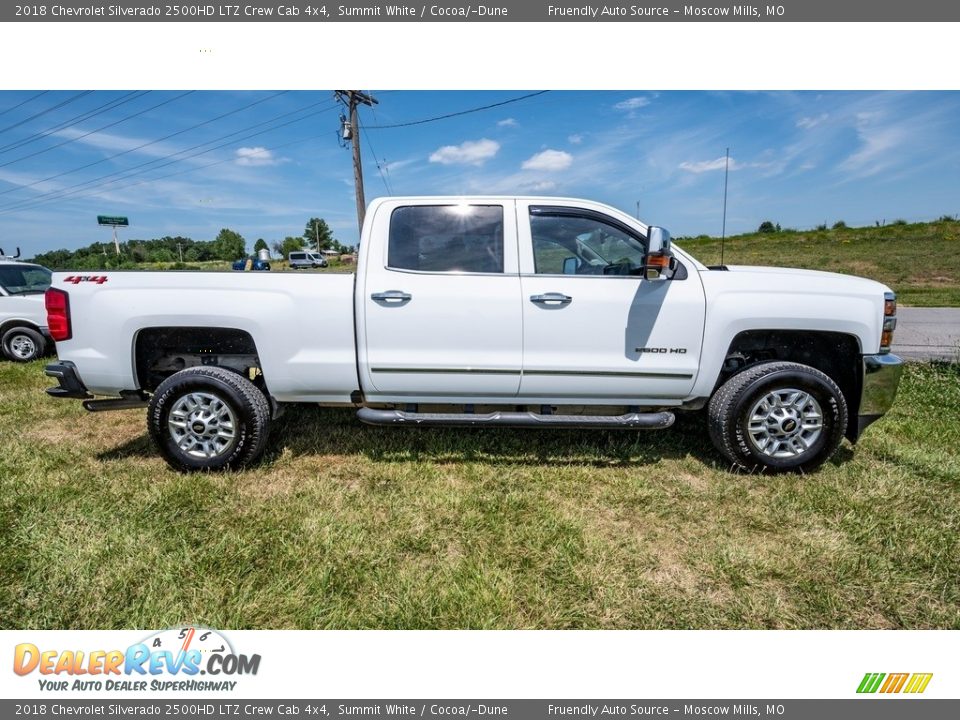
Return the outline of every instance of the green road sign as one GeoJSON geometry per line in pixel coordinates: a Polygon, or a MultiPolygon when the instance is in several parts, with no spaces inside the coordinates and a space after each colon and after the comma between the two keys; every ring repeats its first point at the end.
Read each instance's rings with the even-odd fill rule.
{"type": "Polygon", "coordinates": [[[97,215],[98,224],[102,226],[128,226],[129,222],[127,217],[119,216],[109,216],[97,215]]]}

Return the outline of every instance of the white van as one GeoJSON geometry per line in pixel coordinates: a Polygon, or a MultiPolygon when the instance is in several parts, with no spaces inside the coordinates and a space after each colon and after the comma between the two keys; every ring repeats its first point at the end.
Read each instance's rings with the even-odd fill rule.
{"type": "Polygon", "coordinates": [[[292,269],[311,268],[320,268],[328,266],[328,261],[324,258],[322,254],[309,251],[299,251],[295,252],[290,252],[288,256],[289,267],[292,269]]]}

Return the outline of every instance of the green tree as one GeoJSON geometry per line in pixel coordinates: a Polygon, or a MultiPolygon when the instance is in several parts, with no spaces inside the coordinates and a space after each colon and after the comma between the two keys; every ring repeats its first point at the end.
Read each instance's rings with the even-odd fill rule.
{"type": "Polygon", "coordinates": [[[260,250],[265,249],[269,250],[269,247],[267,243],[263,238],[258,238],[254,246],[254,253],[258,253],[260,250]]]}
{"type": "Polygon", "coordinates": [[[774,233],[778,231],[779,227],[772,222],[767,220],[761,223],[758,228],[758,233],[774,233]]]}
{"type": "Polygon", "coordinates": [[[307,223],[304,230],[303,237],[306,242],[305,247],[318,250],[331,249],[335,249],[335,244],[338,244],[334,238],[331,230],[325,220],[316,217],[310,219],[307,223]]]}
{"type": "Polygon", "coordinates": [[[213,242],[213,249],[216,259],[223,260],[235,260],[245,255],[245,240],[240,234],[224,227],[213,242]]]}
{"type": "Polygon", "coordinates": [[[289,253],[304,249],[304,237],[294,237],[288,236],[282,241],[274,242],[273,247],[275,253],[284,259],[287,259],[289,253]]]}

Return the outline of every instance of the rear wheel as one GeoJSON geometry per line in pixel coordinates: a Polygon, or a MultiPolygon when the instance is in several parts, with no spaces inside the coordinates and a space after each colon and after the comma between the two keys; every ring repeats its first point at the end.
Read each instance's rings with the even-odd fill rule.
{"type": "Polygon", "coordinates": [[[43,356],[46,351],[46,342],[40,332],[28,327],[15,327],[5,332],[0,342],[4,356],[15,362],[30,362],[43,356]]]}
{"type": "Polygon", "coordinates": [[[833,380],[815,368],[792,362],[766,362],[748,368],[730,378],[712,397],[708,407],[710,437],[717,448],[730,462],[747,471],[786,472],[809,472],[819,467],[835,453],[841,443],[847,423],[847,407],[842,392],[833,380]]]}
{"type": "Polygon", "coordinates": [[[214,470],[242,467],[256,460],[264,449],[269,431],[269,406],[263,393],[246,378],[236,373],[219,367],[209,366],[186,369],[174,374],[161,383],[150,402],[148,410],[148,427],[150,434],[164,458],[173,468],[181,471],[214,470]]]}

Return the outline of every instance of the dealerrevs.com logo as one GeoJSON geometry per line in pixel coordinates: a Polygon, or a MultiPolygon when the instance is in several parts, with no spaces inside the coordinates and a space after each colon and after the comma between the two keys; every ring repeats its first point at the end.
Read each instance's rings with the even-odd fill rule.
{"type": "Polygon", "coordinates": [[[160,631],[122,650],[45,649],[30,643],[22,643],[15,646],[13,669],[16,674],[24,677],[36,674],[40,689],[47,691],[105,691],[126,692],[159,691],[233,691],[238,684],[237,676],[257,675],[261,660],[260,654],[238,654],[222,633],[208,628],[189,626],[160,631]]]}

